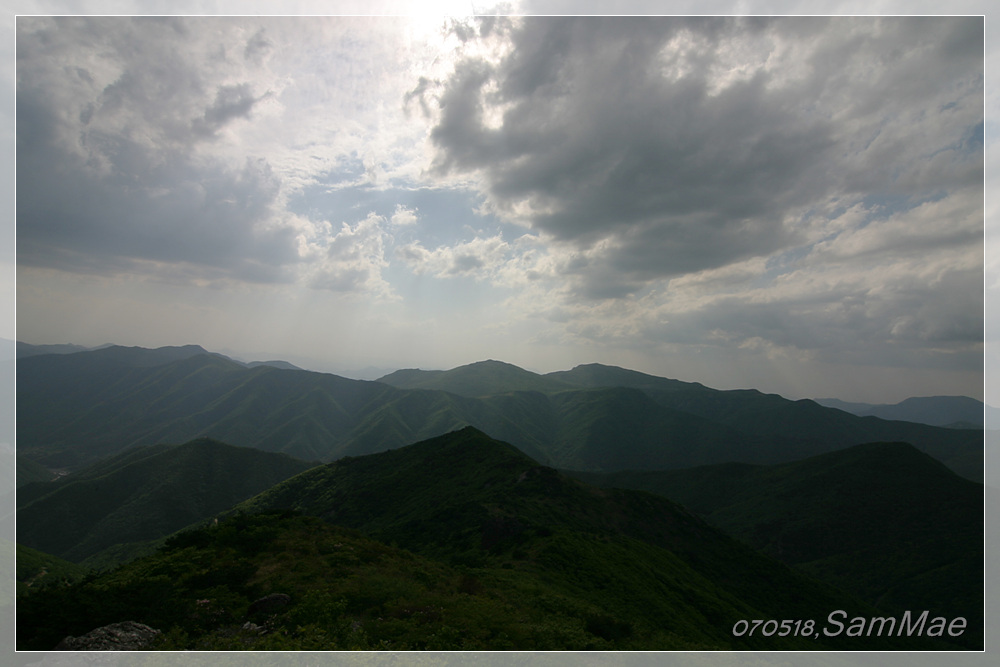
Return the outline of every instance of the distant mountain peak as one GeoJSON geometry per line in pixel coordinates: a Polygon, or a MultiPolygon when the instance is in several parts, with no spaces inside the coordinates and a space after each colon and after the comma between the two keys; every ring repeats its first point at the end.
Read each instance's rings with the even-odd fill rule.
{"type": "Polygon", "coordinates": [[[380,382],[404,389],[429,389],[440,390],[468,397],[480,397],[520,391],[532,391],[549,392],[570,389],[572,385],[524,369],[512,364],[492,359],[488,359],[457,367],[446,371],[424,371],[416,369],[400,370],[380,378],[380,382]]]}
{"type": "Polygon", "coordinates": [[[266,361],[258,361],[246,362],[246,367],[253,368],[260,366],[266,366],[286,370],[304,370],[301,368],[289,362],[281,360],[270,360],[266,361]]]}
{"type": "Polygon", "coordinates": [[[130,346],[111,344],[96,349],[104,350],[111,349],[138,350],[156,352],[172,352],[172,351],[193,353],[197,354],[202,353],[209,353],[202,346],[195,344],[187,344],[175,346],[162,346],[154,348],[148,348],[140,346],[130,346]]]}
{"type": "Polygon", "coordinates": [[[469,367],[480,366],[491,366],[489,365],[500,367],[514,368],[520,370],[525,370],[513,364],[499,360],[489,359],[479,361],[464,365],[469,367]]]}
{"type": "Polygon", "coordinates": [[[825,407],[834,408],[859,416],[877,417],[881,419],[897,421],[907,421],[937,426],[947,426],[958,424],[980,428],[984,427],[984,416],[991,417],[996,415],[997,411],[978,400],[967,396],[942,396],[911,397],[894,404],[874,404],[842,401],[837,399],[814,399],[817,403],[825,407]]]}
{"type": "Polygon", "coordinates": [[[558,380],[572,385],[584,387],[615,386],[620,386],[646,390],[673,391],[680,389],[707,389],[702,384],[695,382],[688,382],[667,378],[616,366],[597,363],[578,364],[572,370],[549,373],[544,377],[558,380]]]}
{"type": "MultiPolygon", "coordinates": [[[[503,458],[511,458],[536,466],[540,464],[536,461],[511,444],[496,439],[474,426],[469,425],[457,429],[445,434],[400,448],[391,451],[394,458],[407,456],[407,450],[416,451],[427,453],[433,452],[440,456],[459,457],[470,455],[473,450],[478,450],[494,452],[503,458]]],[[[421,465],[428,463],[425,458],[421,465]]]]}

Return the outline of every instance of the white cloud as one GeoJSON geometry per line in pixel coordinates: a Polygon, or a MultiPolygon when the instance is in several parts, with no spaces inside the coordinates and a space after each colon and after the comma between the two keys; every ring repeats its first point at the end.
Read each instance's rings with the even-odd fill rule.
{"type": "Polygon", "coordinates": [[[427,273],[439,278],[472,278],[478,280],[494,280],[506,262],[512,247],[498,234],[491,237],[477,237],[470,241],[449,246],[442,246],[429,251],[417,241],[403,246],[398,250],[398,257],[409,266],[414,273],[419,274],[427,273]]]}
{"type": "Polygon", "coordinates": [[[319,225],[325,232],[300,246],[300,251],[307,263],[306,284],[314,288],[368,297],[375,296],[387,299],[397,298],[392,289],[383,277],[382,272],[387,265],[386,248],[389,238],[386,228],[387,222],[379,215],[369,214],[366,218],[353,225],[344,222],[336,232],[330,224],[319,225]]]}
{"type": "Polygon", "coordinates": [[[974,253],[982,257],[983,214],[982,191],[978,189],[956,192],[940,200],[925,202],[909,210],[896,212],[886,216],[876,210],[860,211],[856,207],[846,215],[855,222],[844,221],[842,230],[829,240],[818,243],[812,258],[816,260],[839,261],[850,259],[867,262],[896,261],[908,257],[922,257],[947,248],[961,248],[964,255],[974,253]]]}
{"type": "MultiPolygon", "coordinates": [[[[287,212],[288,199],[356,159],[366,163],[369,180],[383,182],[420,171],[422,124],[405,122],[401,99],[411,81],[409,71],[395,66],[400,58],[418,67],[431,55],[427,44],[413,40],[402,54],[396,39],[406,24],[404,19],[106,18],[27,18],[18,20],[18,235],[21,264],[99,273],[134,272],[177,280],[287,282],[302,276],[305,285],[392,293],[379,276],[381,265],[367,222],[352,231],[339,230],[329,243],[343,255],[332,257],[298,249],[325,235],[323,228],[287,212]],[[356,251],[344,251],[344,244],[360,244],[356,251]]],[[[400,206],[391,218],[396,227],[416,222],[416,211],[400,206]]],[[[320,211],[315,219],[349,218],[353,211],[320,211]]]]}
{"type": "Polygon", "coordinates": [[[394,226],[403,226],[416,224],[419,218],[417,210],[408,208],[400,204],[398,204],[391,218],[391,221],[394,226]]]}

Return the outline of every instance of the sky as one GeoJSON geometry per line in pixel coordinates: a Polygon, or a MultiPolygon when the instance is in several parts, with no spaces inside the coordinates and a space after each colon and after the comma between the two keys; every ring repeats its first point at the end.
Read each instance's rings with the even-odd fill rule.
{"type": "Polygon", "coordinates": [[[412,16],[81,16],[73,3],[28,3],[47,11],[12,19],[17,69],[0,80],[17,122],[1,139],[16,146],[16,253],[4,249],[0,264],[16,267],[16,326],[0,335],[35,344],[199,345],[244,359],[284,359],[308,368],[359,376],[366,367],[444,369],[492,358],[544,373],[598,361],[724,389],[751,387],[783,395],[887,403],[918,395],[991,396],[984,359],[984,299],[998,290],[997,264],[984,251],[996,204],[984,199],[988,108],[996,108],[996,96],[985,88],[983,17],[838,16],[704,17],[517,16],[545,6],[516,4],[470,17],[462,2],[412,16]]]}

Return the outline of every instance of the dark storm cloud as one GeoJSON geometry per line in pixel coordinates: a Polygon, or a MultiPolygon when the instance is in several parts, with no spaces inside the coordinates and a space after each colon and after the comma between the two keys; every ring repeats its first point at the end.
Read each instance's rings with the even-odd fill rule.
{"type": "Polygon", "coordinates": [[[430,109],[426,98],[429,90],[432,86],[434,82],[426,77],[420,77],[417,86],[408,92],[404,97],[404,109],[408,109],[412,100],[417,99],[426,118],[430,115],[430,109]]]}
{"type": "Polygon", "coordinates": [[[247,118],[256,103],[261,99],[254,96],[250,84],[244,84],[220,86],[217,91],[215,100],[211,106],[205,110],[203,117],[195,119],[192,124],[195,132],[201,135],[212,135],[232,120],[239,118],[247,118]]]}
{"type": "Polygon", "coordinates": [[[295,240],[288,230],[254,226],[269,220],[278,184],[264,160],[248,160],[241,170],[229,170],[213,164],[201,169],[192,168],[182,156],[158,156],[162,163],[151,170],[141,148],[108,138],[106,151],[117,171],[103,177],[87,171],[72,156],[34,152],[30,159],[19,150],[18,209],[18,256],[21,264],[108,274],[133,267],[137,261],[202,265],[208,277],[229,277],[256,282],[289,281],[286,269],[296,262],[295,240]],[[123,170],[133,164],[142,181],[123,170]],[[46,162],[36,165],[40,157],[46,162]]]}
{"type": "Polygon", "coordinates": [[[564,244],[589,253],[586,268],[566,266],[583,296],[620,296],[652,280],[715,268],[754,256],[764,256],[800,241],[799,218],[835,199],[851,201],[876,193],[895,194],[914,206],[929,194],[982,179],[982,150],[967,139],[982,118],[981,21],[902,19],[687,19],[645,18],[527,18],[509,32],[510,53],[496,63],[472,57],[460,62],[442,88],[440,117],[431,137],[438,150],[436,168],[440,174],[471,172],[482,174],[492,205],[564,244]],[[969,122],[968,109],[978,102],[980,113],[969,122]],[[948,104],[964,112],[939,111],[948,104]]]}
{"type": "Polygon", "coordinates": [[[258,64],[273,50],[273,43],[265,36],[265,31],[262,27],[248,40],[244,52],[244,58],[258,64]]]}
{"type": "Polygon", "coordinates": [[[459,255],[454,258],[454,264],[449,271],[451,273],[467,273],[483,267],[484,263],[480,258],[473,255],[459,255]]]}
{"type": "MultiPolygon", "coordinates": [[[[218,51],[218,46],[198,41],[185,22],[141,19],[46,19],[18,22],[17,179],[18,260],[21,264],[100,273],[133,270],[141,263],[153,264],[170,279],[233,279],[259,282],[288,281],[298,257],[293,231],[276,222],[280,182],[265,159],[253,156],[226,160],[197,152],[200,146],[228,124],[249,116],[259,99],[250,83],[223,84],[200,60],[199,47],[218,51]]],[[[215,67],[227,67],[224,56],[217,54],[215,67]]]]}

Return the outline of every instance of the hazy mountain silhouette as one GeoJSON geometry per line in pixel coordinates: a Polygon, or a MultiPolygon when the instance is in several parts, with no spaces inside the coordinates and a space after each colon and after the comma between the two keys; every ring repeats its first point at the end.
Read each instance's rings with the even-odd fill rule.
{"type": "Polygon", "coordinates": [[[860,416],[872,416],[887,420],[900,420],[953,428],[984,428],[984,413],[997,411],[980,401],[966,396],[934,396],[932,397],[912,397],[895,404],[875,404],[846,402],[835,399],[816,399],[817,404],[838,409],[860,416]]]}

